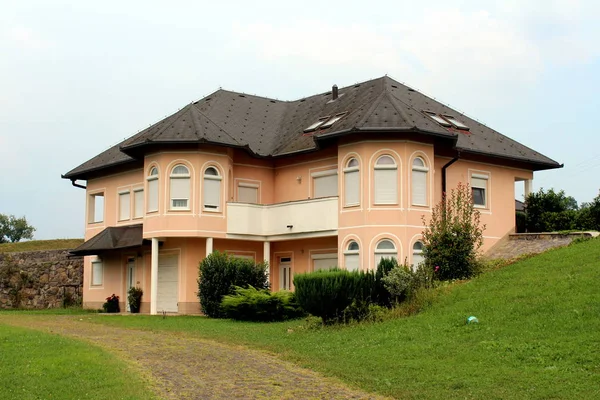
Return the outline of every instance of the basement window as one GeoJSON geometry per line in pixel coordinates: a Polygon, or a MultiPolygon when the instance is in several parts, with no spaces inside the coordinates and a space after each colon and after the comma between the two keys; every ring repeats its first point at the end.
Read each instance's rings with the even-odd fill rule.
{"type": "Polygon", "coordinates": [[[428,111],[424,111],[424,113],[430,117],[432,119],[441,125],[445,127],[450,127],[453,125],[452,124],[441,116],[433,112],[428,111]]]}
{"type": "Polygon", "coordinates": [[[326,129],[330,127],[335,123],[345,116],[346,113],[344,112],[345,113],[340,113],[331,118],[319,127],[321,129],[326,129]]]}
{"type": "Polygon", "coordinates": [[[304,131],[305,133],[315,131],[322,125],[329,120],[330,116],[327,116],[319,118],[319,120],[308,127],[304,129],[304,131]]]}
{"type": "Polygon", "coordinates": [[[461,122],[456,119],[456,118],[449,115],[443,115],[443,118],[449,122],[455,127],[459,129],[465,130],[469,130],[470,128],[461,122]]]}

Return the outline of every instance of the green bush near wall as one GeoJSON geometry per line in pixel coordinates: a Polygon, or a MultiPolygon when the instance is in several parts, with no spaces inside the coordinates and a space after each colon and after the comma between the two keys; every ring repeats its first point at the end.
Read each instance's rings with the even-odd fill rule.
{"type": "Polygon", "coordinates": [[[265,289],[269,289],[268,276],[268,265],[263,262],[258,264],[251,260],[239,258],[218,251],[211,254],[200,263],[199,270],[198,286],[199,290],[198,295],[203,313],[208,316],[214,318],[221,318],[225,316],[221,308],[221,304],[223,296],[234,294],[236,287],[248,288],[250,286],[259,290],[265,289]]]}
{"type": "Polygon", "coordinates": [[[281,291],[273,293],[266,289],[258,290],[251,286],[247,288],[236,287],[234,294],[224,296],[221,305],[222,311],[225,317],[237,320],[245,321],[268,322],[281,321],[303,317],[306,314],[298,304],[295,297],[294,293],[289,291],[281,291]]]}

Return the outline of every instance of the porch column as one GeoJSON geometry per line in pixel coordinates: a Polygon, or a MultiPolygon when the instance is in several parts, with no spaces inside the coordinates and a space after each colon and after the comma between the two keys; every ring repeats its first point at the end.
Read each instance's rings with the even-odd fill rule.
{"type": "Polygon", "coordinates": [[[213,251],[213,239],[212,237],[208,237],[207,239],[206,237],[206,256],[208,257],[213,251]]]}
{"type": "Polygon", "coordinates": [[[151,253],[151,283],[150,294],[151,298],[150,311],[151,315],[157,315],[157,298],[158,276],[158,257],[159,243],[158,238],[152,238],[151,253]]]}
{"type": "Polygon", "coordinates": [[[269,241],[265,241],[264,243],[263,241],[263,258],[266,263],[270,265],[270,243],[269,241]]]}
{"type": "Polygon", "coordinates": [[[528,180],[525,180],[524,183],[524,193],[525,199],[526,199],[528,195],[532,193],[533,186],[532,181],[532,179],[528,180]]]}

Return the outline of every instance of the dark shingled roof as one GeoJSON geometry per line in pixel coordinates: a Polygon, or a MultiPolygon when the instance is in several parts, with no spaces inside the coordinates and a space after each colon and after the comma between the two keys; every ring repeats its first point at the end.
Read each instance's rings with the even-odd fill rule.
{"type": "Polygon", "coordinates": [[[134,161],[147,146],[165,144],[188,144],[209,143],[244,148],[257,157],[274,157],[317,149],[318,140],[357,131],[366,136],[375,132],[412,132],[447,139],[454,144],[455,149],[463,152],[493,156],[530,163],[535,170],[561,167],[557,162],[436,101],[386,76],[380,78],[339,89],[339,97],[333,102],[331,92],[319,94],[295,101],[282,101],[224,90],[219,90],[196,102],[187,105],[179,111],[107,150],[64,175],[67,179],[86,179],[90,172],[134,161]],[[471,130],[464,131],[443,127],[424,114],[424,110],[451,115],[467,125],[471,130]],[[324,116],[333,116],[339,113],[346,113],[344,117],[327,129],[322,129],[310,134],[304,134],[303,130],[324,116]]]}
{"type": "Polygon", "coordinates": [[[75,249],[70,251],[70,254],[79,256],[92,255],[97,255],[107,251],[118,249],[122,249],[141,246],[144,242],[143,235],[143,225],[140,224],[117,227],[108,227],[75,249]]]}

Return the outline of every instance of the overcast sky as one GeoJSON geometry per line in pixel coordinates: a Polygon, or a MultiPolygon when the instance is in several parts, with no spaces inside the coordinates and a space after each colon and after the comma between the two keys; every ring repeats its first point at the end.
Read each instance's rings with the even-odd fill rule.
{"type": "Polygon", "coordinates": [[[581,202],[595,198],[600,187],[600,130],[597,122],[600,117],[600,2],[596,1],[399,1],[287,2],[169,1],[0,1],[0,213],[24,216],[37,228],[36,239],[83,237],[85,195],[59,176],[147,126],[221,87],[231,90],[290,100],[326,91],[335,83],[342,87],[386,74],[435,98],[565,165],[563,169],[535,173],[534,188],[561,188],[581,202]]]}

